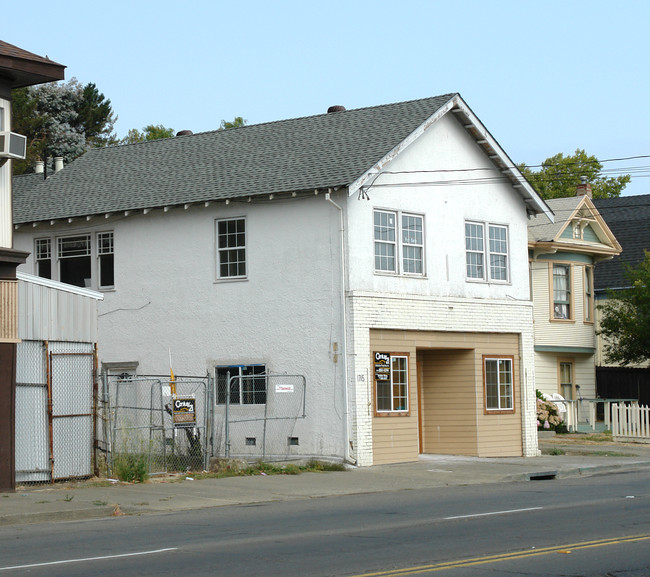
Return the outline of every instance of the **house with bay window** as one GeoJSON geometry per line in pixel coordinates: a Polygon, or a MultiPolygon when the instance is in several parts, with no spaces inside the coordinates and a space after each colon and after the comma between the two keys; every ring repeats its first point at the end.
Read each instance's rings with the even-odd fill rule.
{"type": "Polygon", "coordinates": [[[103,292],[99,306],[99,357],[102,370],[157,375],[166,372],[169,350],[173,351],[175,373],[213,375],[217,415],[223,408],[229,378],[242,377],[229,395],[241,415],[260,413],[271,399],[268,375],[305,375],[305,418],[296,421],[289,440],[293,455],[338,459],[362,465],[415,461],[422,452],[486,456],[532,456],[537,454],[533,320],[529,281],[528,218],[539,215],[552,222],[553,214],[459,93],[353,110],[333,107],[325,114],[197,134],[183,133],[169,139],[91,150],[45,180],[25,177],[14,202],[15,242],[31,254],[22,270],[103,292]]]}
{"type": "Polygon", "coordinates": [[[575,405],[578,421],[588,422],[590,404],[596,397],[596,342],[594,272],[599,263],[610,259],[621,253],[621,247],[592,201],[589,183],[579,185],[576,196],[546,201],[555,214],[555,222],[551,223],[542,215],[531,218],[528,229],[532,299],[535,311],[535,364],[537,389],[548,395],[559,394],[565,399],[580,402],[575,405]]]}

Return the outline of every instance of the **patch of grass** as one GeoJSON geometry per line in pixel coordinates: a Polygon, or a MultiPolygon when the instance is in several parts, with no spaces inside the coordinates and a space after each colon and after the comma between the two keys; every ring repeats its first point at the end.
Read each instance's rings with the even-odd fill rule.
{"type": "Polygon", "coordinates": [[[96,500],[92,503],[96,506],[106,506],[108,503],[106,501],[96,500]]]}
{"type": "Polygon", "coordinates": [[[298,475],[304,472],[317,472],[346,471],[345,464],[325,462],[313,459],[301,465],[291,463],[287,464],[278,464],[259,461],[254,464],[239,468],[239,467],[232,468],[225,467],[217,472],[197,472],[192,474],[194,479],[219,478],[238,476],[273,475],[298,475]]]}
{"type": "Polygon", "coordinates": [[[558,448],[554,448],[547,451],[543,451],[544,454],[553,455],[555,456],[560,455],[564,455],[567,453],[563,450],[558,448]]]}

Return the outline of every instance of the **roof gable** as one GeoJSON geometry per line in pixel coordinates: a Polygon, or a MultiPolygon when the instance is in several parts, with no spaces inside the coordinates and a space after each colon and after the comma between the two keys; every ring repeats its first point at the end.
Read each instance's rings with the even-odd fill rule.
{"type": "Polygon", "coordinates": [[[589,197],[585,196],[566,197],[546,201],[556,215],[555,222],[548,222],[542,214],[531,219],[528,226],[529,244],[540,252],[563,250],[611,256],[620,253],[621,247],[613,234],[589,197]]]}

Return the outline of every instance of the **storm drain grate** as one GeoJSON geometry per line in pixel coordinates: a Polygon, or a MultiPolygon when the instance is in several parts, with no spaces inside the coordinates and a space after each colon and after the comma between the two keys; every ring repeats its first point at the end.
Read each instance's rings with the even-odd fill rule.
{"type": "Polygon", "coordinates": [[[527,478],[532,481],[543,480],[552,480],[556,478],[558,473],[557,471],[547,471],[545,472],[541,472],[531,473],[527,474],[527,478]]]}

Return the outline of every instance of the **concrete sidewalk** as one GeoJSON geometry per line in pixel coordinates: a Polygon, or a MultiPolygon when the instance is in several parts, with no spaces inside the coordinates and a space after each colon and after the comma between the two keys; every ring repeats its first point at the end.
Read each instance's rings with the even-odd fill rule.
{"type": "Polygon", "coordinates": [[[110,516],[161,513],[231,505],[380,492],[533,480],[547,478],[560,478],[636,470],[650,470],[650,445],[602,444],[583,446],[565,445],[559,440],[540,442],[540,449],[546,453],[553,449],[564,451],[565,455],[545,455],[533,458],[480,458],[456,456],[428,455],[413,463],[356,468],[343,472],[305,473],[298,475],[279,475],[193,480],[184,476],[138,484],[119,484],[103,487],[80,483],[74,486],[18,487],[15,493],[0,493],[0,525],[99,518],[110,516]]]}

